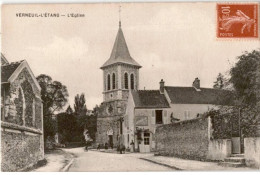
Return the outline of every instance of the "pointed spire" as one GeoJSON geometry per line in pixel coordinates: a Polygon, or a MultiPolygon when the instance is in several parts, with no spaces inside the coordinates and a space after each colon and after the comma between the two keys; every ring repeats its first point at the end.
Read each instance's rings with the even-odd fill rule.
{"type": "Polygon", "coordinates": [[[109,59],[105,62],[101,68],[101,69],[113,64],[120,63],[122,63],[135,66],[139,68],[141,68],[141,66],[131,57],[125,40],[123,32],[121,26],[121,18],[120,14],[121,12],[121,6],[119,6],[119,27],[115,42],[109,59]]]}

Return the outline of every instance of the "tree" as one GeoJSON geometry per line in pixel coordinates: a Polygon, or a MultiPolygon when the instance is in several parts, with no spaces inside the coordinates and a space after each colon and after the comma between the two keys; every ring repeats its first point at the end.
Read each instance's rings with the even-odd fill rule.
{"type": "MultiPolygon", "coordinates": [[[[226,117],[226,126],[227,132],[234,132],[237,128],[230,128],[231,124],[234,127],[239,126],[239,134],[243,137],[252,137],[256,136],[257,130],[257,125],[259,125],[259,119],[260,107],[258,106],[259,102],[260,76],[260,50],[254,50],[251,52],[246,52],[240,56],[237,57],[238,61],[230,70],[230,78],[227,82],[232,85],[233,89],[234,102],[232,106],[224,106],[219,109],[215,115],[215,130],[219,130],[220,137],[224,137],[222,134],[224,133],[223,126],[225,125],[222,120],[226,117]],[[227,123],[229,119],[230,123],[227,123]]],[[[231,134],[227,134],[226,136],[231,134]]]]}
{"type": "Polygon", "coordinates": [[[251,52],[246,52],[240,56],[238,57],[238,61],[235,65],[235,66],[231,68],[230,73],[231,76],[230,81],[235,89],[235,91],[237,95],[239,105],[244,106],[256,107],[257,101],[257,94],[259,91],[257,83],[257,76],[260,70],[259,71],[260,66],[258,66],[260,63],[260,50],[254,50],[251,52]]]}
{"type": "Polygon", "coordinates": [[[62,135],[63,137],[62,143],[69,142],[73,141],[73,137],[74,139],[76,135],[77,123],[76,119],[74,115],[69,109],[69,106],[65,113],[64,112],[57,114],[57,121],[58,133],[62,135]]]}
{"type": "Polygon", "coordinates": [[[44,134],[44,138],[45,142],[47,138],[49,136],[54,136],[56,131],[55,128],[56,128],[56,124],[54,119],[53,118],[53,114],[57,111],[61,110],[66,104],[68,100],[68,92],[66,86],[62,85],[63,84],[57,81],[52,81],[52,79],[49,75],[41,74],[36,78],[41,88],[41,97],[43,105],[43,112],[44,134]]]}
{"type": "Polygon", "coordinates": [[[77,94],[75,97],[74,104],[75,102],[74,107],[74,108],[76,115],[86,115],[87,110],[85,102],[86,102],[85,99],[85,95],[82,93],[81,95],[77,94]]]}
{"type": "Polygon", "coordinates": [[[55,113],[54,112],[61,110],[67,103],[69,94],[68,96],[68,94],[67,87],[63,85],[60,82],[56,81],[52,81],[52,79],[51,77],[47,75],[41,74],[36,78],[41,88],[41,96],[43,103],[43,112],[44,116],[51,116],[55,113]]]}
{"type": "Polygon", "coordinates": [[[71,107],[70,108],[70,104],[66,110],[66,113],[71,114],[73,114],[73,111],[71,107]]]}
{"type": "Polygon", "coordinates": [[[224,77],[220,72],[217,77],[217,79],[214,83],[213,88],[218,89],[223,89],[224,85],[224,81],[225,81],[224,77]]]}

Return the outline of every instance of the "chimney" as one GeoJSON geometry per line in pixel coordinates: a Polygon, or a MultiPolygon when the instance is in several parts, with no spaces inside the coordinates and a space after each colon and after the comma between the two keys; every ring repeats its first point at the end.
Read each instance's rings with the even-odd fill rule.
{"type": "Polygon", "coordinates": [[[196,79],[195,77],[195,81],[194,79],[192,86],[197,90],[200,90],[200,81],[198,77],[196,79]]]}
{"type": "Polygon", "coordinates": [[[164,94],[164,85],[165,81],[164,83],[163,79],[161,79],[160,84],[160,93],[163,94],[164,94]]]}

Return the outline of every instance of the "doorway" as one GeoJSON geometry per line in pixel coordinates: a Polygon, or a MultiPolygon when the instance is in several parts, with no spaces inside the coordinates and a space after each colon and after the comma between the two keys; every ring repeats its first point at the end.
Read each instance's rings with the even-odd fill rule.
{"type": "Polygon", "coordinates": [[[149,132],[145,132],[141,135],[143,135],[143,140],[139,146],[140,150],[140,152],[145,153],[149,153],[150,151],[150,145],[151,141],[150,134],[149,132]]]}
{"type": "Polygon", "coordinates": [[[113,148],[113,135],[109,135],[109,141],[108,144],[109,142],[109,147],[113,148]]]}
{"type": "Polygon", "coordinates": [[[232,122],[232,135],[231,139],[232,147],[232,154],[240,154],[244,153],[244,138],[243,140],[240,124],[240,118],[236,116],[234,116],[232,122]]]}

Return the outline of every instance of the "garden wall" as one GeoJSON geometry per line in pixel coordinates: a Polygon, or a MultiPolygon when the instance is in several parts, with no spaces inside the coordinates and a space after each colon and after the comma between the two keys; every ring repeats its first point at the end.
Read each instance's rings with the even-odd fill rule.
{"type": "Polygon", "coordinates": [[[202,160],[207,159],[208,154],[209,136],[209,132],[208,128],[210,127],[208,120],[208,118],[198,118],[190,120],[182,121],[177,123],[164,125],[157,127],[155,135],[156,143],[156,154],[167,156],[175,156],[185,158],[202,160]]]}
{"type": "Polygon", "coordinates": [[[249,138],[244,138],[244,154],[246,161],[246,165],[251,167],[255,167],[260,169],[260,137],[251,137],[249,138]]]}
{"type": "Polygon", "coordinates": [[[230,139],[216,139],[214,140],[210,140],[209,143],[209,147],[207,159],[214,160],[223,160],[231,155],[231,151],[232,145],[230,144],[232,144],[230,139]]]}

